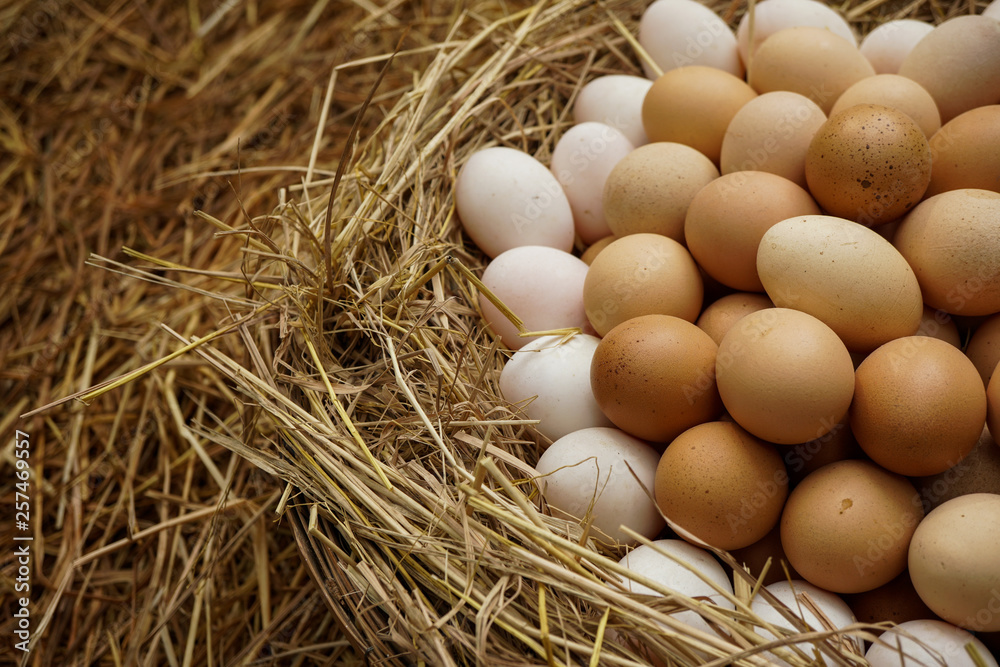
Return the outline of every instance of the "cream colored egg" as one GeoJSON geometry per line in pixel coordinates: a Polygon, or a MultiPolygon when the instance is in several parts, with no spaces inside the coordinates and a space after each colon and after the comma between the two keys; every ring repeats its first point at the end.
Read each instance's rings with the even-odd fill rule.
{"type": "Polygon", "coordinates": [[[893,108],[903,112],[910,116],[923,132],[926,138],[930,139],[941,127],[940,115],[935,102],[928,91],[913,80],[896,74],[882,74],[860,80],[842,93],[829,113],[832,116],[852,106],[860,104],[873,104],[893,108]]]}
{"type": "MultiPolygon", "coordinates": [[[[643,13],[639,26],[638,41],[662,72],[689,65],[700,65],[720,69],[739,77],[743,76],[744,68],[737,49],[737,41],[733,32],[719,16],[705,5],[694,0],[655,0],[643,13]]],[[[647,62],[642,63],[647,76],[652,79],[659,75],[647,62]]]]}
{"type": "MultiPolygon", "coordinates": [[[[781,30],[791,27],[810,26],[825,29],[857,46],[857,40],[849,23],[828,4],[814,0],[765,0],[754,5],[754,18],[753,44],[754,52],[768,37],[781,30]]],[[[737,31],[737,38],[740,55],[744,62],[748,62],[750,51],[750,11],[741,18],[737,31]]]]}
{"type": "Polygon", "coordinates": [[[649,79],[637,76],[621,74],[613,74],[596,77],[581,88],[573,106],[573,114],[575,123],[598,122],[611,126],[623,133],[635,147],[649,143],[642,124],[641,111],[642,102],[652,83],[649,79]]]}
{"type": "Polygon", "coordinates": [[[916,44],[934,28],[933,24],[911,19],[889,20],[875,28],[862,39],[859,50],[869,61],[878,74],[897,74],[903,61],[916,44]]]}

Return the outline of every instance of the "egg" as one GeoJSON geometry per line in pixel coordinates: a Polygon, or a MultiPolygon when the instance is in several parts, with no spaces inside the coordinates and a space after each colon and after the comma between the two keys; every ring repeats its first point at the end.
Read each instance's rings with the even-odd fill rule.
{"type": "Polygon", "coordinates": [[[891,244],[872,230],[848,220],[831,216],[814,215],[790,218],[773,225],[763,234],[756,256],[757,273],[768,295],[777,307],[796,309],[813,315],[831,328],[851,351],[867,352],[893,339],[914,334],[919,327],[923,310],[923,301],[916,277],[904,258],[891,244]]]}
{"type": "Polygon", "coordinates": [[[829,214],[871,226],[891,221],[904,215],[920,201],[930,181],[931,155],[927,138],[916,123],[904,112],[880,105],[860,104],[848,108],[830,117],[813,138],[806,156],[805,171],[810,193],[829,214]]]}
{"type": "MultiPolygon", "coordinates": [[[[503,304],[522,320],[526,332],[543,332],[557,329],[578,328],[584,333],[595,333],[587,319],[583,299],[583,288],[588,268],[579,258],[557,249],[541,246],[522,246],[505,251],[492,260],[483,272],[482,282],[503,304]]],[[[520,336],[517,327],[481,292],[479,301],[485,322],[507,347],[517,350],[528,343],[533,337],[520,336]]]]}
{"type": "Polygon", "coordinates": [[[1000,494],[1000,448],[990,434],[988,429],[984,428],[980,437],[971,452],[955,465],[943,472],[932,475],[911,478],[923,501],[925,512],[929,512],[948,500],[972,493],[987,493],[1000,494]]]}
{"type": "Polygon", "coordinates": [[[543,336],[532,341],[517,351],[505,364],[497,383],[506,401],[522,405],[520,411],[525,419],[540,420],[535,429],[552,442],[574,431],[586,428],[612,425],[600,409],[590,388],[589,377],[591,363],[599,338],[580,333],[566,340],[558,336],[543,336]]]}
{"type": "Polygon", "coordinates": [[[850,354],[836,333],[820,320],[804,312],[785,308],[772,308],[748,314],[726,333],[718,349],[716,364],[716,383],[724,405],[735,421],[752,434],[764,440],[780,444],[798,444],[820,437],[829,432],[847,413],[854,390],[854,369],[850,354]]]}
{"type": "Polygon", "coordinates": [[[800,578],[788,562],[780,542],[780,523],[777,523],[773,529],[760,540],[744,548],[732,550],[731,554],[736,561],[748,570],[751,575],[762,581],[765,586],[778,581],[800,578]],[[767,573],[763,572],[766,564],[768,568],[767,573]]]}
{"type": "MultiPolygon", "coordinates": [[[[897,624],[920,619],[938,619],[920,598],[913,586],[908,572],[904,572],[889,582],[877,588],[860,593],[843,596],[844,601],[848,604],[859,622],[872,624],[890,622],[897,624]]],[[[869,630],[876,635],[882,634],[877,630],[869,630]]]]}
{"type": "Polygon", "coordinates": [[[976,367],[983,380],[984,386],[988,385],[1000,360],[1000,313],[990,317],[980,324],[973,332],[966,348],[966,354],[976,367]]]}
{"type": "Polygon", "coordinates": [[[871,65],[858,50],[856,44],[824,28],[816,27],[792,27],[775,32],[763,42],[756,52],[748,74],[748,81],[751,87],[760,94],[780,90],[796,92],[810,98],[828,115],[840,94],[858,81],[876,74],[871,65]]]}
{"type": "Polygon", "coordinates": [[[1000,20],[1000,0],[992,0],[983,11],[981,15],[1000,20]]]}
{"type": "Polygon", "coordinates": [[[652,142],[675,142],[690,146],[705,155],[716,165],[719,161],[723,139],[729,123],[742,106],[758,95],[755,91],[741,79],[727,72],[710,67],[693,65],[671,70],[656,79],[644,100],[642,110],[643,126],[652,142]]]}
{"type": "Polygon", "coordinates": [[[925,197],[956,189],[980,189],[1000,192],[1000,105],[991,105],[973,109],[956,116],[931,137],[929,143],[932,155],[931,178],[925,197]]]}
{"type": "Polygon", "coordinates": [[[995,373],[987,388],[987,399],[988,403],[987,420],[987,426],[989,431],[994,439],[1000,438],[1000,375],[995,373]]]}
{"type": "Polygon", "coordinates": [[[836,593],[858,593],[876,588],[892,580],[906,569],[907,553],[912,535],[923,514],[919,498],[912,484],[904,477],[886,471],[870,461],[846,460],[827,465],[809,475],[791,491],[781,518],[781,539],[790,563],[810,583],[836,593]]]}
{"type": "Polygon", "coordinates": [[[962,340],[955,322],[953,318],[943,311],[931,308],[925,305],[921,318],[921,323],[915,335],[920,335],[938,338],[961,350],[962,340]]]}
{"type": "Polygon", "coordinates": [[[853,435],[849,425],[849,419],[845,417],[822,436],[801,444],[783,447],[781,451],[789,476],[791,486],[795,486],[803,479],[817,469],[834,462],[843,460],[864,458],[864,454],[853,435]]]}
{"type": "Polygon", "coordinates": [[[814,0],[765,0],[755,4],[753,14],[753,39],[750,35],[751,12],[747,11],[740,20],[736,33],[739,51],[744,63],[750,62],[751,50],[753,54],[767,38],[783,29],[794,27],[810,26],[827,30],[856,46],[857,40],[849,23],[828,4],[814,0]]]}
{"type": "Polygon", "coordinates": [[[623,525],[649,539],[654,538],[664,526],[664,522],[648,492],[654,487],[658,452],[648,444],[615,428],[595,427],[575,431],[557,440],[542,453],[535,468],[538,474],[537,482],[547,503],[554,515],[575,520],[591,519],[591,528],[602,540],[611,544],[634,544],[635,540],[620,529],[623,525]]]}
{"type": "Polygon", "coordinates": [[[873,104],[897,109],[908,115],[920,128],[926,138],[930,139],[941,127],[940,114],[933,98],[928,91],[911,79],[895,74],[882,74],[859,80],[840,95],[830,112],[831,116],[857,104],[873,104]]]}
{"type": "Polygon", "coordinates": [[[979,439],[986,420],[986,394],[974,365],[958,348],[936,338],[910,336],[892,340],[872,352],[857,368],[854,399],[850,409],[851,429],[861,447],[872,460],[888,470],[908,476],[923,476],[941,473],[955,465],[971,452],[979,439]]]}
{"type": "Polygon", "coordinates": [[[633,75],[619,74],[611,74],[596,77],[584,85],[580,90],[573,104],[573,115],[575,123],[599,122],[617,129],[636,147],[648,143],[648,138],[642,125],[641,108],[642,102],[652,83],[649,79],[633,75]]]}
{"type": "Polygon", "coordinates": [[[917,82],[931,94],[938,106],[942,122],[946,123],[960,114],[977,107],[1000,103],[1000,44],[1000,22],[985,16],[966,15],[953,17],[941,23],[917,43],[903,61],[898,73],[917,82]]]}
{"type": "Polygon", "coordinates": [[[754,171],[768,172],[785,178],[804,188],[806,184],[805,173],[805,157],[812,138],[828,117],[818,105],[806,96],[791,91],[774,91],[762,94],[744,104],[730,121],[723,139],[720,155],[720,170],[723,175],[735,172],[754,171]]]}
{"type": "Polygon", "coordinates": [[[869,60],[877,74],[897,74],[903,61],[916,44],[934,28],[933,24],[913,19],[888,20],[876,27],[863,38],[858,50],[869,60]]]}
{"type": "Polygon", "coordinates": [[[463,228],[479,249],[492,258],[511,248],[530,245],[550,247],[567,252],[572,249],[574,240],[573,212],[564,191],[550,170],[533,156],[515,149],[504,147],[491,147],[477,151],[470,156],[459,172],[454,189],[456,211],[463,228]]]}
{"type": "Polygon", "coordinates": [[[914,533],[909,549],[908,564],[913,585],[923,601],[942,619],[965,629],[990,632],[1000,631],[1000,520],[1000,494],[979,493],[960,496],[945,502],[926,515],[914,533]]]}
{"type": "MultiPolygon", "coordinates": [[[[739,56],[736,38],[733,32],[713,10],[694,0],[657,0],[646,8],[641,17],[638,33],[638,42],[662,72],[684,66],[693,65],[713,67],[742,78],[744,72],[743,64],[739,56]]],[[[658,74],[649,63],[643,62],[643,67],[647,77],[655,78],[658,74]]]]}
{"type": "Polygon", "coordinates": [[[589,266],[601,251],[613,242],[617,238],[613,235],[609,235],[600,239],[587,247],[587,249],[580,255],[580,259],[589,266]]]}
{"type": "Polygon", "coordinates": [[[667,443],[692,426],[716,419],[722,408],[716,385],[714,372],[717,347],[709,336],[690,322],[670,315],[645,315],[622,322],[603,337],[594,355],[590,378],[594,394],[603,411],[617,427],[642,439],[660,443],[667,443]]]}
{"type": "Polygon", "coordinates": [[[711,277],[732,288],[745,291],[763,291],[764,287],[758,275],[757,262],[757,248],[764,233],[781,220],[794,216],[820,214],[820,208],[806,190],[787,179],[764,171],[747,171],[724,175],[707,184],[691,201],[685,218],[684,235],[689,250],[698,263],[711,277]]]}
{"type": "Polygon", "coordinates": [[[620,323],[638,316],[652,314],[672,315],[693,322],[701,310],[703,295],[703,283],[696,263],[684,246],[669,237],[656,234],[641,233],[625,236],[612,242],[593,261],[584,281],[584,304],[588,319],[599,335],[603,336],[620,323]]]}
{"type": "Polygon", "coordinates": [[[683,243],[684,221],[689,204],[700,189],[719,176],[718,168],[704,155],[693,148],[679,143],[659,141],[637,148],[615,165],[606,182],[603,198],[605,216],[611,232],[618,237],[639,233],[661,234],[683,243]]]}
{"type": "Polygon", "coordinates": [[[897,229],[892,242],[914,270],[926,304],[954,315],[991,315],[1000,311],[1000,234],[996,234],[996,222],[1000,213],[1000,193],[974,189],[960,189],[946,192],[927,198],[905,217],[897,229]]]}
{"type": "Polygon", "coordinates": [[[865,657],[871,667],[921,667],[944,664],[948,667],[981,667],[972,658],[966,647],[971,646],[982,660],[982,667],[997,667],[997,662],[983,644],[970,633],[940,620],[925,620],[921,619],[904,622],[882,634],[866,653],[865,657]]]}
{"type": "Polygon", "coordinates": [[[585,122],[572,127],[559,139],[552,154],[551,169],[563,188],[572,210],[576,232],[586,245],[610,234],[603,208],[603,193],[606,180],[614,166],[635,148],[622,132],[606,124],[594,122],[585,122]]]}
{"type": "Polygon", "coordinates": [[[788,479],[781,457],[774,446],[751,435],[734,423],[716,421],[697,425],[683,432],[667,446],[658,463],[655,485],[655,499],[670,526],[678,526],[702,542],[720,549],[736,549],[748,546],[761,539],[777,525],[788,491],[788,479]]]}
{"type": "Polygon", "coordinates": [[[706,307],[699,316],[696,325],[708,334],[718,344],[735,323],[744,316],[753,312],[774,306],[768,297],[762,294],[746,292],[738,292],[723,296],[706,307]]]}

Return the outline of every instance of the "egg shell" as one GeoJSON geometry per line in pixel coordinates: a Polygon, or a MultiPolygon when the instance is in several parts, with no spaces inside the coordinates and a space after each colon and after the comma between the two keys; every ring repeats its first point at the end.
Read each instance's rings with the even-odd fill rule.
{"type": "Polygon", "coordinates": [[[766,39],[756,52],[748,76],[749,85],[760,94],[782,90],[795,92],[810,98],[828,115],[838,97],[854,83],[875,73],[870,63],[858,50],[856,44],[824,28],[812,27],[793,27],[778,31],[766,39]]]}
{"type": "Polygon", "coordinates": [[[642,233],[625,236],[608,245],[592,262],[584,283],[584,304],[588,319],[599,335],[603,336],[620,323],[638,316],[652,314],[672,315],[691,322],[697,318],[701,310],[703,295],[703,284],[697,265],[686,248],[674,240],[663,235],[642,233]]]}
{"type": "Polygon", "coordinates": [[[661,456],[656,472],[655,499],[669,524],[679,526],[702,542],[724,550],[746,547],[763,538],[778,522],[788,491],[788,479],[782,459],[772,444],[761,441],[734,423],[717,421],[700,424],[688,429],[671,442],[661,456]]]}
{"type": "Polygon", "coordinates": [[[931,179],[925,197],[956,189],[980,189],[1000,192],[1000,105],[991,105],[970,110],[955,117],[932,136],[929,143],[932,155],[931,179]]]}
{"type": "MultiPolygon", "coordinates": [[[[526,332],[538,332],[577,327],[584,333],[595,333],[587,319],[583,301],[583,287],[588,267],[578,258],[566,252],[543,246],[522,246],[501,253],[489,263],[482,275],[482,283],[521,320],[526,332]]],[[[534,338],[519,336],[517,327],[481,292],[479,301],[485,322],[507,347],[517,350],[534,338]]]]}
{"type": "Polygon", "coordinates": [[[535,429],[552,442],[574,431],[586,428],[612,425],[600,409],[590,388],[589,375],[593,354],[599,342],[597,337],[580,333],[566,340],[558,336],[544,336],[533,340],[516,352],[505,364],[497,383],[506,401],[523,405],[520,411],[524,418],[540,420],[535,429]]]}
{"type": "Polygon", "coordinates": [[[916,44],[934,28],[933,24],[913,19],[901,19],[888,21],[876,27],[863,38],[858,50],[869,60],[877,74],[897,74],[903,61],[916,44]]]}
{"type": "Polygon", "coordinates": [[[723,175],[735,172],[756,171],[768,172],[785,178],[804,188],[806,184],[805,173],[805,158],[810,143],[814,135],[828,118],[818,105],[806,96],[791,91],[774,91],[760,95],[746,103],[732,118],[724,136],[720,156],[720,170],[723,175]]]}
{"type": "Polygon", "coordinates": [[[688,428],[717,418],[722,410],[714,375],[717,346],[707,334],[690,322],[669,315],[644,315],[621,323],[605,335],[595,352],[591,370],[591,384],[596,398],[603,411],[617,427],[638,437],[654,442],[664,443],[672,440],[688,428]]]}
{"type": "Polygon", "coordinates": [[[987,417],[987,423],[988,429],[995,441],[1000,437],[1000,374],[994,373],[987,388],[987,400],[988,404],[987,417]]]}
{"type": "Polygon", "coordinates": [[[942,122],[946,123],[960,114],[977,107],[1000,103],[1000,21],[984,16],[965,15],[955,17],[942,22],[916,44],[901,64],[899,74],[912,79],[927,89],[937,103],[942,122]]]}
{"type": "Polygon", "coordinates": [[[865,457],[850,428],[849,419],[845,417],[826,433],[819,437],[804,443],[782,447],[780,450],[789,475],[790,486],[794,487],[803,479],[814,471],[833,462],[851,459],[860,459],[865,457]]]}
{"type": "Polygon", "coordinates": [[[992,0],[983,11],[981,15],[1000,20],[1000,0],[992,0]]]}
{"type": "MultiPolygon", "coordinates": [[[[785,616],[790,613],[803,622],[813,631],[820,632],[831,629],[840,630],[854,624],[856,620],[850,607],[837,595],[802,580],[785,580],[766,585],[766,590],[788,609],[782,610],[760,593],[752,599],[751,608],[760,619],[775,626],[797,632],[803,632],[801,625],[795,624],[785,616]],[[825,618],[821,619],[812,610],[814,605],[825,618]]],[[[860,651],[862,641],[858,638],[841,635],[833,638],[831,643],[836,647],[842,638],[852,646],[855,651],[860,651]]],[[[810,642],[799,642],[792,645],[810,657],[818,650],[818,645],[810,642]]],[[[770,640],[779,638],[764,627],[754,627],[756,633],[770,640]]],[[[787,667],[788,663],[770,653],[764,653],[765,657],[776,665],[787,667]]]]}
{"type": "Polygon", "coordinates": [[[656,64],[661,72],[656,72],[650,64],[644,61],[643,68],[648,78],[653,79],[660,73],[683,66],[695,65],[713,67],[742,78],[744,74],[744,68],[737,49],[737,40],[731,28],[714,12],[704,5],[693,0],[657,0],[646,8],[641,18],[638,33],[639,43],[656,64]]]}
{"type": "Polygon", "coordinates": [[[950,667],[978,667],[965,647],[970,643],[982,659],[984,667],[997,667],[997,661],[977,638],[970,633],[940,620],[919,619],[905,622],[883,633],[868,650],[865,657],[871,667],[921,667],[944,664],[950,667]]]}
{"type": "Polygon", "coordinates": [[[1000,520],[1000,494],[979,493],[960,496],[945,502],[929,513],[916,529],[909,547],[908,564],[912,582],[921,599],[942,619],[965,629],[990,632],[1000,631],[1000,520]]]}
{"type": "Polygon", "coordinates": [[[865,453],[875,462],[890,471],[909,476],[923,476],[941,473],[959,463],[976,446],[986,421],[986,394],[974,365],[960,350],[943,341],[931,337],[909,336],[892,340],[872,352],[859,366],[856,373],[855,392],[850,414],[852,432],[865,453]]]}
{"type": "Polygon", "coordinates": [[[753,544],[743,548],[732,550],[731,554],[737,562],[746,568],[751,575],[762,581],[765,586],[772,583],[790,578],[796,580],[799,576],[787,561],[780,539],[780,523],[776,523],[774,528],[765,536],[753,544]],[[766,565],[767,571],[763,571],[766,565]]]}
{"type": "Polygon", "coordinates": [[[734,289],[749,291],[763,291],[764,287],[758,274],[757,252],[760,241],[768,229],[784,219],[801,215],[817,215],[821,212],[817,204],[806,190],[789,180],[777,175],[761,171],[747,171],[724,175],[708,184],[697,193],[689,206],[685,220],[684,233],[688,248],[699,265],[713,278],[734,289]]]}
{"type": "Polygon", "coordinates": [[[584,243],[590,244],[611,233],[605,218],[603,206],[603,193],[606,180],[614,166],[635,148],[624,134],[611,126],[595,122],[585,122],[571,127],[558,141],[552,155],[551,169],[562,187],[571,206],[576,232],[584,243]]]}
{"type": "Polygon", "coordinates": [[[615,428],[596,427],[575,431],[555,441],[541,456],[535,468],[539,475],[537,481],[553,514],[580,521],[589,515],[592,521],[591,530],[598,531],[598,538],[622,544],[635,544],[634,540],[621,529],[622,524],[648,539],[653,539],[665,524],[649,494],[655,484],[655,471],[659,455],[650,445],[615,428]]]}
{"type": "Polygon", "coordinates": [[[897,229],[892,242],[910,265],[916,275],[926,304],[954,315],[981,316],[1000,312],[1000,236],[997,232],[997,222],[1000,218],[1000,193],[975,189],[962,189],[945,192],[926,199],[905,217],[897,229]]]}
{"type": "MultiPolygon", "coordinates": [[[[828,4],[814,0],[765,0],[754,5],[753,49],[754,53],[766,39],[775,33],[786,28],[810,26],[828,30],[856,46],[857,39],[849,23],[828,4]]],[[[750,48],[750,20],[751,14],[748,10],[742,17],[736,31],[739,53],[744,63],[749,62],[750,48]]]]}
{"type": "Polygon", "coordinates": [[[589,266],[601,251],[613,242],[617,238],[613,235],[608,235],[596,241],[592,244],[580,255],[580,259],[589,266]]]}
{"type": "Polygon", "coordinates": [[[920,201],[930,181],[931,155],[928,140],[913,120],[902,111],[879,105],[859,104],[848,108],[832,116],[815,135],[807,152],[805,170],[809,190],[821,207],[831,215],[872,226],[891,221],[904,215],[920,201]]]}
{"type": "Polygon", "coordinates": [[[781,540],[790,562],[805,579],[816,586],[838,593],[858,593],[873,589],[890,581],[906,569],[907,552],[913,532],[923,516],[920,500],[912,484],[904,477],[886,471],[870,461],[846,460],[827,465],[809,475],[791,491],[781,518],[781,540]]]}
{"type": "Polygon", "coordinates": [[[649,143],[642,124],[641,111],[642,102],[652,83],[649,79],[633,75],[619,74],[611,74],[594,78],[581,88],[573,104],[573,116],[576,123],[592,121],[611,126],[622,132],[635,147],[649,143]]]}
{"type": "Polygon", "coordinates": [[[704,309],[696,322],[697,326],[703,330],[718,344],[735,323],[745,315],[760,310],[775,306],[766,295],[752,292],[736,292],[719,298],[704,309]]]}
{"type": "MultiPolygon", "coordinates": [[[[908,571],[904,572],[886,584],[872,590],[842,597],[849,606],[859,622],[872,624],[890,622],[898,624],[913,620],[938,618],[920,598],[913,586],[908,571]]],[[[872,628],[868,630],[877,637],[882,631],[872,628]]]]}
{"type": "Polygon", "coordinates": [[[850,354],[838,336],[824,323],[805,312],[784,308],[774,308],[754,312],[741,319],[724,337],[718,351],[716,365],[716,380],[723,403],[734,420],[752,434],[767,441],[780,444],[798,444],[818,438],[829,432],[847,413],[854,390],[854,369],[850,354]]]}
{"type": "Polygon", "coordinates": [[[656,142],[676,142],[693,147],[718,165],[723,138],[732,119],[742,106],[758,95],[755,91],[741,79],[727,72],[710,67],[692,65],[671,70],[656,79],[644,100],[642,110],[643,125],[650,140],[656,142]]]}
{"type": "Polygon", "coordinates": [[[965,350],[966,354],[976,367],[983,380],[984,386],[988,386],[1000,360],[1000,313],[990,317],[976,327],[970,338],[965,350]]]}
{"type": "Polygon", "coordinates": [[[930,139],[941,127],[940,115],[933,97],[921,86],[911,79],[895,74],[881,74],[860,80],[843,92],[830,111],[831,116],[857,104],[872,104],[894,108],[908,115],[920,128],[926,138],[930,139]]]}
{"type": "Polygon", "coordinates": [[[971,452],[956,465],[943,472],[934,475],[911,478],[919,493],[924,505],[925,512],[929,512],[948,500],[972,493],[987,493],[1000,494],[1000,448],[990,434],[988,429],[984,428],[978,441],[971,452]]]}
{"type": "Polygon", "coordinates": [[[456,181],[454,191],[456,209],[463,228],[478,248],[492,258],[511,248],[530,245],[551,247],[567,252],[572,249],[574,240],[573,214],[568,200],[560,184],[546,166],[527,153],[507,147],[492,147],[476,151],[462,166],[456,181]]]}
{"type": "Polygon", "coordinates": [[[940,339],[961,350],[962,340],[957,325],[952,317],[943,311],[931,308],[925,305],[921,319],[921,323],[915,335],[927,336],[940,339]]]}
{"type": "Polygon", "coordinates": [[[718,168],[704,155],[689,146],[672,142],[656,142],[637,148],[615,165],[606,182],[603,197],[605,217],[614,236],[621,237],[637,233],[653,233],[663,235],[684,243],[684,220],[690,202],[703,187],[719,176],[718,168]]]}
{"type": "Polygon", "coordinates": [[[763,234],[756,256],[757,272],[768,295],[777,307],[796,309],[813,315],[829,326],[851,351],[867,352],[893,339],[914,334],[920,325],[923,308],[922,296],[916,277],[904,258],[891,244],[872,230],[845,219],[829,216],[815,215],[790,218],[773,225],[763,234]]]}

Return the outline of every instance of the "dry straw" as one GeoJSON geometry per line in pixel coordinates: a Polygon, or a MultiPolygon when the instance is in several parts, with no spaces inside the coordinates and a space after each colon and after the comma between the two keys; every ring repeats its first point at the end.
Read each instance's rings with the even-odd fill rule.
{"type": "MultiPolygon", "coordinates": [[[[154,355],[138,356],[98,377],[92,370],[103,359],[96,346],[80,358],[81,380],[59,393],[92,404],[143,393],[142,415],[153,413],[151,432],[182,440],[184,449],[147,480],[129,480],[128,491],[140,496],[159,484],[157,475],[200,476],[219,491],[176,518],[152,523],[79,553],[52,582],[58,587],[130,547],[188,524],[207,526],[171,548],[198,555],[179,577],[157,570],[142,575],[173,583],[140,610],[142,641],[159,637],[170,664],[209,664],[217,652],[231,664],[253,664],[263,640],[241,647],[218,637],[236,627],[233,619],[205,618],[217,579],[188,576],[201,562],[231,558],[231,547],[252,531],[255,562],[231,564],[242,582],[232,597],[264,619],[263,638],[301,609],[305,595],[286,595],[279,607],[270,600],[266,514],[292,531],[300,564],[291,581],[321,598],[339,623],[328,651],[342,650],[338,632],[372,665],[495,665],[767,665],[770,650],[794,666],[813,664],[818,651],[827,665],[864,664],[835,631],[802,632],[771,641],[751,631],[760,621],[748,606],[753,595],[763,595],[753,578],[738,568],[731,610],[642,582],[668,596],[655,601],[624,592],[618,551],[596,542],[586,526],[548,517],[532,477],[539,450],[532,427],[498,394],[497,377],[508,354],[484,328],[478,312],[485,258],[462,237],[451,193],[457,171],[471,153],[492,144],[519,148],[546,162],[558,138],[572,125],[571,103],[583,84],[602,73],[640,73],[635,31],[639,2],[560,0],[501,8],[494,3],[462,7],[407,34],[391,12],[369,7],[368,19],[400,45],[395,49],[362,49],[313,82],[323,111],[314,130],[311,152],[278,173],[295,174],[296,182],[275,192],[267,215],[218,216],[197,212],[198,225],[238,245],[238,261],[221,267],[186,243],[181,252],[127,250],[118,260],[100,251],[88,263],[167,293],[184,293],[192,313],[202,307],[225,313],[212,329],[160,325],[169,338],[154,355]],[[345,77],[364,76],[366,90],[339,119],[326,116],[345,77]],[[189,635],[179,636],[175,621],[150,622],[156,604],[186,609],[189,635]],[[240,461],[247,461],[270,482],[269,492],[251,502],[240,461]],[[222,513],[240,513],[243,528],[220,546],[211,538],[222,513]],[[320,152],[339,121],[342,156],[335,171],[324,169],[320,152]],[[694,609],[720,632],[702,633],[676,621],[673,611],[694,609]],[[246,602],[247,590],[259,591],[258,602],[246,602]]],[[[936,20],[976,9],[972,3],[872,1],[841,6],[862,32],[892,15],[936,20]]],[[[134,512],[134,500],[116,500],[108,490],[82,522],[106,512],[134,512]]],[[[174,171],[167,183],[202,177],[216,154],[174,171]]],[[[109,643],[101,653],[120,663],[122,631],[105,629],[109,643]]],[[[740,2],[721,2],[714,8],[732,22],[745,10],[740,2]]],[[[210,14],[197,28],[207,36],[225,16],[210,14]]],[[[298,25],[302,35],[314,26],[324,2],[298,25]]],[[[282,29],[278,21],[257,26],[263,40],[282,29]]],[[[124,470],[137,470],[141,452],[132,449],[124,470]]],[[[262,110],[279,94],[267,90],[257,102],[262,110]]],[[[112,432],[126,418],[111,410],[112,432]]],[[[48,401],[36,415],[63,401],[48,401]]],[[[313,604],[310,616],[326,615],[313,604]]]]}

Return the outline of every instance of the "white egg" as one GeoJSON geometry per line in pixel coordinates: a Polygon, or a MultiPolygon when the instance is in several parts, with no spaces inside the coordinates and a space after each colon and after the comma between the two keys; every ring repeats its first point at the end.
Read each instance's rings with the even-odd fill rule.
{"type": "Polygon", "coordinates": [[[540,457],[536,469],[539,474],[538,484],[554,515],[583,519],[590,513],[595,536],[605,541],[609,538],[623,544],[635,544],[620,528],[623,524],[645,538],[652,539],[663,529],[664,522],[652,498],[659,453],[649,444],[615,428],[595,427],[575,431],[555,441],[540,457]]]}
{"type": "MultiPolygon", "coordinates": [[[[825,28],[856,45],[857,39],[848,22],[827,4],[814,0],[764,0],[755,5],[753,46],[754,52],[766,38],[784,28],[806,26],[825,28]]],[[[746,13],[741,19],[736,32],[740,56],[746,64],[750,49],[749,20],[750,14],[746,13]]]]}
{"type": "Polygon", "coordinates": [[[583,86],[577,96],[573,106],[574,121],[578,123],[591,122],[601,122],[622,132],[635,148],[649,141],[644,129],[641,115],[642,103],[652,83],[649,79],[631,75],[617,74],[597,77],[583,86]]]}
{"type": "Polygon", "coordinates": [[[562,186],[571,205],[576,231],[584,243],[588,245],[611,234],[603,211],[603,191],[608,175],[616,164],[635,148],[623,133],[611,126],[597,122],[584,122],[569,129],[558,141],[552,155],[551,169],[562,186]]]}
{"type": "MultiPolygon", "coordinates": [[[[732,30],[714,11],[694,0],[656,0],[644,12],[639,25],[638,39],[640,44],[663,72],[681,67],[695,65],[713,67],[743,78],[744,69],[738,53],[736,39],[732,30]]],[[[656,73],[648,63],[642,62],[647,78],[656,78],[656,73]]]]}
{"type": "MultiPolygon", "coordinates": [[[[715,605],[729,609],[735,609],[735,605],[723,595],[717,592],[708,581],[712,582],[731,595],[734,590],[726,572],[710,552],[678,539],[665,539],[652,542],[656,546],[640,545],[624,556],[619,564],[640,575],[657,582],[668,589],[690,597],[705,598],[715,605]],[[667,555],[662,555],[661,550],[692,567],[697,573],[667,555]]],[[[707,633],[715,634],[706,621],[694,611],[684,611],[676,614],[675,619],[707,633]]],[[[626,583],[631,592],[657,596],[662,595],[647,586],[628,579],[626,583]]]]}
{"type": "Polygon", "coordinates": [[[994,18],[995,19],[1000,20],[1000,0],[994,0],[983,10],[982,15],[994,18]]]}
{"type": "MultiPolygon", "coordinates": [[[[826,626],[817,615],[812,612],[806,601],[805,596],[814,603],[834,628],[840,629],[855,623],[856,619],[848,605],[837,595],[801,580],[778,581],[765,588],[797,616],[802,619],[812,628],[817,631],[827,630],[826,626]]],[[[760,618],[777,627],[785,628],[799,632],[777,607],[761,596],[753,598],[751,608],[760,618]]],[[[802,642],[794,645],[808,656],[813,656],[817,648],[812,642],[802,642]]],[[[757,633],[769,639],[774,639],[778,637],[764,628],[754,628],[757,633]]],[[[768,659],[779,665],[785,666],[789,664],[767,653],[768,659]]],[[[851,641],[860,652],[860,640],[851,637],[851,641]]]]}
{"type": "MultiPolygon", "coordinates": [[[[526,332],[537,332],[568,328],[578,328],[585,333],[596,334],[587,318],[583,302],[583,285],[589,267],[583,261],[567,252],[544,246],[522,246],[507,250],[495,257],[483,272],[482,283],[509,309],[522,320],[526,332]]],[[[534,337],[520,337],[517,327],[483,294],[479,294],[479,301],[486,323],[509,349],[520,349],[534,337]]]]}
{"type": "Polygon", "coordinates": [[[516,352],[507,362],[499,378],[501,392],[507,401],[518,404],[524,403],[521,412],[525,418],[540,420],[535,428],[541,434],[553,441],[579,429],[602,426],[609,427],[613,424],[603,413],[595,400],[589,379],[592,359],[600,339],[586,334],[578,334],[565,341],[561,336],[546,336],[535,339],[516,352]]]}
{"type": "Polygon", "coordinates": [[[859,47],[860,52],[865,56],[878,74],[896,74],[906,56],[921,39],[933,30],[933,25],[925,22],[911,19],[889,21],[877,27],[864,37],[859,47]]]}
{"type": "Polygon", "coordinates": [[[521,246],[547,246],[568,252],[572,249],[574,240],[573,214],[568,199],[555,177],[546,166],[527,153],[507,147],[491,147],[475,152],[461,168],[455,184],[455,200],[458,216],[465,230],[476,245],[491,258],[507,250],[521,246]]]}
{"type": "Polygon", "coordinates": [[[869,649],[865,656],[871,667],[939,667],[943,665],[950,667],[975,667],[975,663],[964,646],[970,643],[975,647],[987,667],[998,667],[998,663],[983,643],[967,631],[942,621],[934,620],[913,620],[902,623],[884,632],[869,649]]]}

